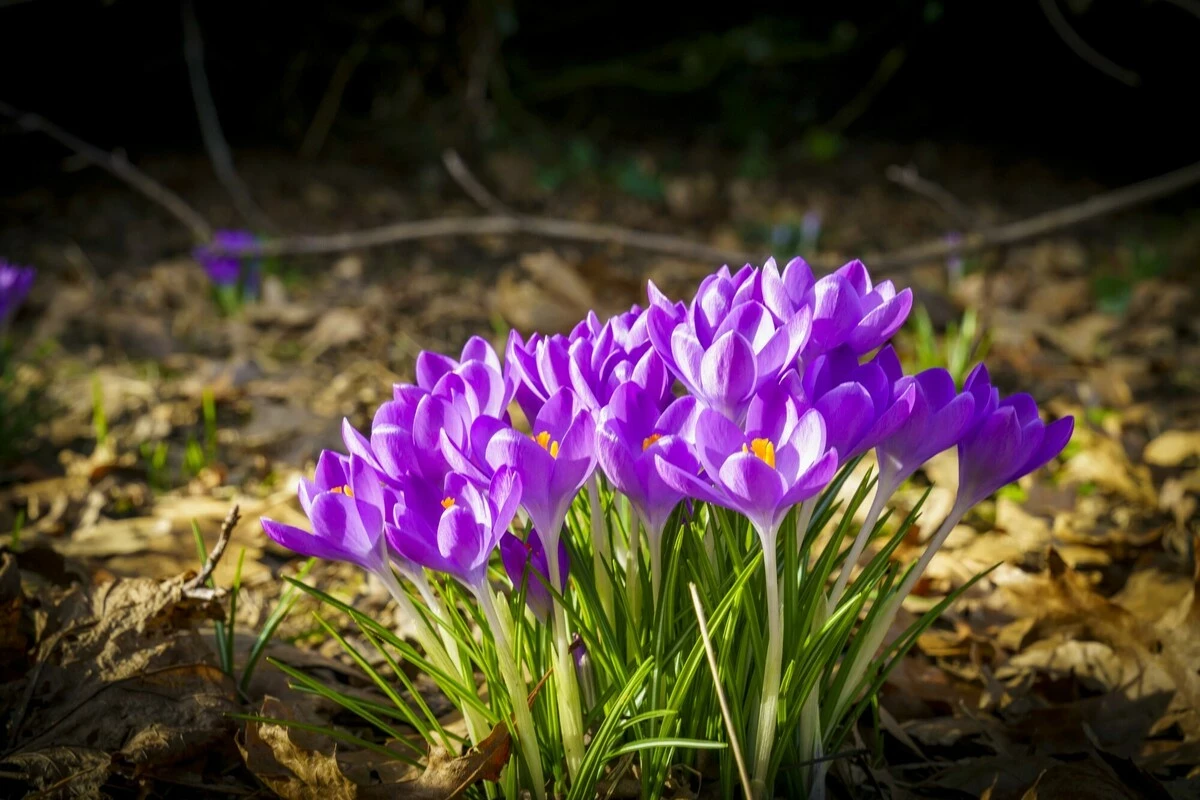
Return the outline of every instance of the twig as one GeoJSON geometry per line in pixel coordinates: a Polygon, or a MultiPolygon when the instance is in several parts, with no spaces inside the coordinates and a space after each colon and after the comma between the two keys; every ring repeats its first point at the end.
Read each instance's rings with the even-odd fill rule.
{"type": "Polygon", "coordinates": [[[467,195],[485,210],[494,214],[508,216],[519,216],[486,188],[474,175],[456,150],[452,149],[443,150],[442,161],[447,171],[451,177],[467,195]]]}
{"type": "Polygon", "coordinates": [[[222,131],[215,104],[204,68],[204,50],[202,36],[192,0],[184,0],[181,11],[183,25],[185,58],[194,102],[203,140],[216,176],[229,195],[238,214],[250,225],[261,230],[274,231],[276,227],[252,198],[247,186],[235,169],[231,151],[222,131]]]}
{"type": "Polygon", "coordinates": [[[694,583],[689,583],[689,589],[697,618],[700,633],[713,679],[724,723],[729,737],[730,743],[745,798],[753,797],[751,783],[737,734],[734,728],[730,708],[719,675],[718,665],[707,627],[707,622],[698,592],[694,583]]]}
{"type": "Polygon", "coordinates": [[[188,228],[198,243],[208,242],[212,237],[212,228],[205,218],[179,196],[130,163],[121,151],[108,152],[87,143],[40,116],[22,111],[0,100],[0,115],[14,120],[17,126],[26,131],[43,133],[93,164],[100,167],[128,184],[152,201],[164,208],[188,228]]]}
{"type": "Polygon", "coordinates": [[[195,596],[201,593],[203,589],[208,589],[203,585],[208,581],[227,547],[233,531],[239,520],[239,506],[235,504],[228,513],[222,524],[217,542],[210,552],[202,569],[195,577],[185,583],[183,588],[186,595],[195,596]]]}
{"type": "Polygon", "coordinates": [[[402,222],[365,230],[320,236],[301,236],[265,240],[256,245],[220,249],[228,255],[283,255],[329,253],[373,247],[401,242],[443,237],[529,234],[554,239],[611,244],[709,262],[740,264],[752,261],[754,257],[748,253],[732,251],[666,234],[659,234],[629,229],[618,226],[542,217],[491,215],[482,217],[440,218],[402,222]]]}
{"type": "Polygon", "coordinates": [[[1113,62],[1087,43],[1079,33],[1073,29],[1057,4],[1057,0],[1040,0],[1042,11],[1058,35],[1078,57],[1108,76],[1130,87],[1137,87],[1141,82],[1138,74],[1113,62]]]}
{"type": "Polygon", "coordinates": [[[889,165],[884,173],[887,179],[933,202],[965,228],[975,228],[976,214],[970,208],[942,186],[920,175],[915,166],[889,165]]]}
{"type": "Polygon", "coordinates": [[[1200,161],[1169,173],[1092,197],[1079,203],[1057,209],[1014,222],[968,233],[958,242],[950,242],[940,239],[877,255],[864,257],[864,263],[885,269],[903,267],[918,263],[940,260],[952,254],[964,255],[1032,239],[1178,192],[1200,182],[1200,161]]]}

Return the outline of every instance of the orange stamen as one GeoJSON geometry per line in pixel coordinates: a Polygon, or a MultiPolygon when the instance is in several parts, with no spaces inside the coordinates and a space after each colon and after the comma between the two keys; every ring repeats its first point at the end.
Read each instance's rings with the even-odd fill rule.
{"type": "Polygon", "coordinates": [[[769,440],[764,438],[757,438],[752,440],[749,446],[744,444],[742,448],[742,452],[751,452],[774,470],[776,465],[774,444],[769,440]]]}
{"type": "Polygon", "coordinates": [[[453,497],[448,496],[442,500],[441,504],[444,509],[449,509],[455,505],[455,501],[453,497]]]}
{"type": "Polygon", "coordinates": [[[661,438],[661,434],[655,433],[648,437],[643,440],[643,451],[647,450],[651,446],[661,438]]]}

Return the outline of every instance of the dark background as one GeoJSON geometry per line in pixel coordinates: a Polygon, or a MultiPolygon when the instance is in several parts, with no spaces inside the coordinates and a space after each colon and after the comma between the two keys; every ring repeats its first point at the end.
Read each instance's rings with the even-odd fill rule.
{"type": "MultiPolygon", "coordinates": [[[[225,132],[235,151],[250,148],[296,152],[335,70],[358,43],[364,55],[350,77],[331,133],[315,157],[368,162],[383,158],[397,165],[422,161],[440,148],[583,133],[599,142],[635,142],[643,138],[735,148],[787,148],[806,142],[818,152],[830,129],[840,139],[954,143],[994,148],[997,158],[1036,158],[1061,172],[1115,184],[1147,177],[1195,160],[1200,131],[1195,105],[1200,18],[1170,0],[1059,0],[1059,9],[1088,44],[1139,78],[1136,88],[1113,79],[1079,57],[1055,30],[1037,0],[813,4],[799,12],[792,3],[661,4],[587,1],[565,9],[542,3],[238,3],[201,1],[196,8],[206,47],[206,68],[225,132]],[[484,104],[468,100],[472,75],[484,76],[489,89],[484,104]],[[896,67],[875,92],[865,88],[887,63],[896,67]],[[860,115],[845,112],[863,94],[860,115]]],[[[203,153],[183,57],[180,5],[160,0],[0,0],[0,100],[40,114],[101,147],[124,147],[133,156],[203,153]]],[[[65,156],[61,146],[0,121],[0,181],[14,187],[36,179],[65,156]]]]}

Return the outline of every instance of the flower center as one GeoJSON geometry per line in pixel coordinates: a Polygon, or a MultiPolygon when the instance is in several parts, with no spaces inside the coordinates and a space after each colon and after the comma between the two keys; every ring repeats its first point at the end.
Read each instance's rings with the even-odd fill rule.
{"type": "Polygon", "coordinates": [[[661,434],[655,433],[648,437],[643,440],[643,451],[647,450],[651,446],[661,438],[661,434]]]}
{"type": "Polygon", "coordinates": [[[551,440],[551,434],[547,431],[543,431],[532,438],[544,449],[547,450],[552,457],[557,458],[559,451],[559,442],[551,440]]]}
{"type": "Polygon", "coordinates": [[[748,445],[743,444],[742,452],[751,452],[774,470],[776,465],[775,450],[773,443],[769,440],[764,438],[756,438],[748,445]]]}
{"type": "Polygon", "coordinates": [[[343,486],[336,486],[331,488],[330,491],[336,494],[343,494],[346,496],[353,498],[354,494],[352,489],[348,484],[343,486]]]}
{"type": "Polygon", "coordinates": [[[449,509],[455,505],[455,500],[453,497],[447,496],[441,502],[443,509],[449,509]]]}

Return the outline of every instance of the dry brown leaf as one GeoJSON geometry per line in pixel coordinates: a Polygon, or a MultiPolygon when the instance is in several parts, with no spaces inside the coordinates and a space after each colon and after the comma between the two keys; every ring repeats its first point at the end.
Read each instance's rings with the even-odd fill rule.
{"type": "Polygon", "coordinates": [[[130,777],[227,746],[233,729],[226,714],[237,709],[233,682],[210,662],[215,659],[211,646],[191,629],[197,622],[223,615],[217,603],[189,598],[184,588],[186,575],[163,581],[145,579],[112,581],[88,593],[77,586],[39,598],[39,615],[21,624],[30,626],[38,637],[36,661],[23,677],[0,684],[0,706],[13,709],[8,732],[13,754],[8,761],[26,765],[29,769],[6,770],[32,788],[45,791],[66,780],[65,786],[103,784],[114,770],[130,777]],[[104,766],[100,768],[97,754],[104,754],[104,766]]]}
{"type": "MultiPolygon", "coordinates": [[[[281,724],[248,722],[245,729],[244,740],[237,743],[248,769],[274,792],[285,800],[357,800],[359,787],[343,774],[337,762],[336,749],[328,745],[328,741],[281,724]]],[[[293,717],[289,709],[275,698],[268,696],[264,700],[260,713],[265,717],[291,721],[293,717]]]]}
{"type": "Polygon", "coordinates": [[[1156,466],[1169,467],[1177,466],[1189,458],[1200,456],[1200,431],[1173,430],[1165,432],[1148,443],[1143,452],[1143,459],[1148,463],[1156,466]]]}

